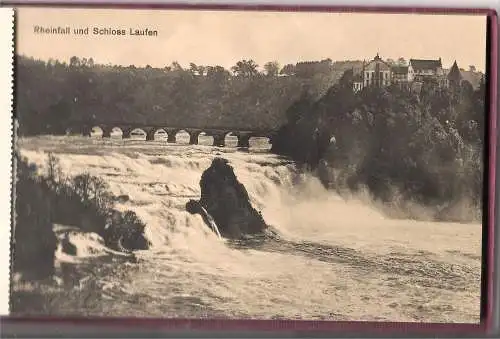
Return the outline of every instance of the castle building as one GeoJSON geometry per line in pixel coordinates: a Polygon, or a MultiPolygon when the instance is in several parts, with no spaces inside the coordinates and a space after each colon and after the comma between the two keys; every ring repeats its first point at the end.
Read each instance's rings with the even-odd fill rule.
{"type": "Polygon", "coordinates": [[[443,69],[441,59],[434,60],[430,59],[410,59],[408,66],[398,65],[390,65],[379,57],[378,53],[374,59],[367,63],[363,62],[363,67],[361,72],[357,72],[353,74],[352,81],[353,91],[358,92],[367,87],[386,87],[392,84],[396,84],[403,88],[418,92],[424,83],[429,82],[433,83],[440,87],[460,86],[463,81],[469,81],[476,89],[482,77],[482,73],[469,70],[468,72],[460,69],[455,61],[449,71],[443,69]]]}
{"type": "Polygon", "coordinates": [[[463,77],[458,66],[456,61],[455,60],[446,78],[447,82],[447,86],[452,87],[456,87],[460,86],[463,79],[463,77]]]}
{"type": "Polygon", "coordinates": [[[391,85],[391,68],[389,64],[380,58],[378,53],[372,60],[366,64],[364,64],[362,73],[363,75],[363,87],[375,86],[376,87],[385,87],[391,85]]]}
{"type": "Polygon", "coordinates": [[[408,75],[408,71],[409,67],[407,66],[392,66],[391,70],[392,72],[392,83],[394,83],[400,85],[400,87],[405,88],[409,85],[408,75]]]}
{"type": "Polygon", "coordinates": [[[411,82],[415,81],[422,82],[429,80],[440,78],[444,75],[442,66],[441,57],[437,60],[415,59],[410,59],[408,67],[408,81],[411,82]]]}

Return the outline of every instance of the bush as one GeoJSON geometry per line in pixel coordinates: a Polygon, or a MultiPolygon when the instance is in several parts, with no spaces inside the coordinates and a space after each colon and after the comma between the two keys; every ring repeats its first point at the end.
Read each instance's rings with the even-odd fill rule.
{"type": "Polygon", "coordinates": [[[138,218],[135,212],[129,211],[122,213],[112,210],[105,227],[104,234],[104,238],[107,246],[121,251],[140,250],[148,249],[150,243],[145,239],[144,234],[145,224],[138,218]]]}
{"type": "Polygon", "coordinates": [[[38,185],[44,193],[43,199],[50,204],[49,213],[51,223],[74,225],[87,232],[94,232],[100,235],[108,246],[117,250],[128,251],[147,249],[149,244],[144,235],[145,224],[131,211],[120,212],[113,209],[116,198],[109,191],[109,187],[101,178],[85,173],[71,177],[64,177],[58,159],[53,154],[49,154],[46,166],[46,175],[33,174],[37,169],[33,166],[28,166],[26,159],[22,162],[24,167],[31,168],[31,175],[36,178],[38,185]]]}

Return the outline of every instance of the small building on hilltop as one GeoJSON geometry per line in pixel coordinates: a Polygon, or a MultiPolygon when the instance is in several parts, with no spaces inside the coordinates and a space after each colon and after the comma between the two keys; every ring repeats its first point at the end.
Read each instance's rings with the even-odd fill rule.
{"type": "Polygon", "coordinates": [[[442,81],[442,79],[444,74],[442,66],[441,57],[437,60],[427,59],[410,59],[408,67],[408,81],[411,82],[416,81],[420,82],[424,82],[427,80],[433,80],[442,81]]]}
{"type": "Polygon", "coordinates": [[[391,67],[388,63],[381,59],[378,53],[373,60],[364,65],[362,75],[363,73],[363,87],[375,86],[376,87],[388,87],[391,83],[391,67]]]}
{"type": "Polygon", "coordinates": [[[459,68],[457,62],[455,61],[451,68],[447,73],[447,82],[446,84],[448,87],[461,85],[462,83],[467,82],[471,85],[474,90],[477,90],[484,79],[484,74],[475,70],[475,67],[471,66],[468,71],[459,68]]]}
{"type": "Polygon", "coordinates": [[[463,77],[459,68],[456,61],[455,60],[450,70],[447,75],[447,86],[450,87],[459,87],[463,81],[463,77]]]}
{"type": "Polygon", "coordinates": [[[477,90],[481,84],[484,80],[484,73],[476,71],[475,67],[469,65],[469,70],[465,70],[459,67],[455,59],[455,61],[449,70],[446,71],[446,87],[455,87],[462,86],[462,84],[467,83],[471,86],[473,90],[477,90]]]}
{"type": "Polygon", "coordinates": [[[370,62],[363,62],[361,69],[353,67],[349,70],[351,74],[349,78],[354,92],[358,92],[367,87],[387,87],[393,84],[397,84],[400,88],[409,90],[418,94],[424,83],[433,84],[438,87],[460,86],[465,81],[471,84],[473,89],[477,89],[480,85],[484,78],[484,74],[476,71],[474,66],[470,66],[468,71],[459,68],[456,61],[449,70],[443,68],[441,58],[437,59],[410,59],[408,65],[396,64],[391,64],[383,60],[378,53],[370,62]]]}
{"type": "Polygon", "coordinates": [[[392,83],[398,84],[399,86],[403,88],[407,88],[409,83],[408,78],[408,71],[409,67],[407,66],[395,65],[397,66],[392,66],[391,70],[392,74],[392,83]]]}

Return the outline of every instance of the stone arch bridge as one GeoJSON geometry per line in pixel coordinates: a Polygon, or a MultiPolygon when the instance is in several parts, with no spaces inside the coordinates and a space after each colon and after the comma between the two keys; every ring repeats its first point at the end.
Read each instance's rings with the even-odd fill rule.
{"type": "Polygon", "coordinates": [[[249,142],[251,137],[266,137],[271,141],[275,131],[270,129],[252,129],[230,128],[225,127],[219,128],[180,127],[176,127],[161,125],[145,124],[107,123],[79,123],[69,124],[68,132],[72,134],[79,134],[90,137],[93,129],[99,127],[102,131],[102,138],[110,138],[113,130],[117,129],[121,130],[123,139],[130,138],[133,130],[142,130],[146,136],[146,141],[151,141],[155,139],[156,132],[163,130],[167,135],[167,142],[172,143],[176,143],[177,134],[181,131],[185,131],[189,134],[190,138],[189,144],[198,144],[198,137],[203,133],[207,136],[213,136],[213,146],[225,147],[225,137],[230,134],[237,137],[238,140],[237,147],[244,148],[249,148],[249,142]]]}

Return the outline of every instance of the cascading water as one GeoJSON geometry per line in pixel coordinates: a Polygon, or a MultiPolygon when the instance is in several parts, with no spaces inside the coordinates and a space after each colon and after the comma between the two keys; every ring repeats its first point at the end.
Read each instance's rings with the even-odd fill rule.
{"type": "Polygon", "coordinates": [[[213,218],[212,217],[206,210],[203,206],[200,206],[201,210],[209,224],[210,228],[216,233],[219,239],[221,239],[222,238],[217,225],[213,218]]]}
{"type": "Polygon", "coordinates": [[[117,209],[134,211],[147,225],[145,232],[152,245],[150,250],[136,252],[138,263],[117,267],[121,278],[111,275],[100,278],[105,301],[101,312],[118,316],[189,317],[234,317],[304,319],[419,321],[451,321],[439,306],[456,309],[453,321],[475,321],[479,316],[481,225],[467,225],[387,219],[366,200],[345,200],[330,192],[325,191],[318,180],[308,175],[297,175],[293,163],[266,152],[269,146],[258,140],[252,145],[249,153],[238,152],[235,148],[213,148],[210,140],[200,139],[200,145],[187,145],[190,138],[186,136],[185,144],[170,145],[162,141],[110,140],[78,138],[42,137],[20,140],[21,153],[33,162],[43,166],[48,152],[56,151],[65,174],[74,175],[87,171],[104,179],[115,195],[129,195],[129,200],[117,205],[117,209]],[[214,221],[208,228],[201,216],[185,212],[186,201],[200,199],[199,181],[203,172],[215,157],[225,157],[248,192],[253,206],[261,212],[266,223],[272,226],[276,241],[253,248],[236,248],[220,237],[220,233],[214,221]],[[444,299],[436,298],[435,290],[439,288],[444,299]],[[411,307],[419,304],[427,305],[424,310],[411,307]]]}

